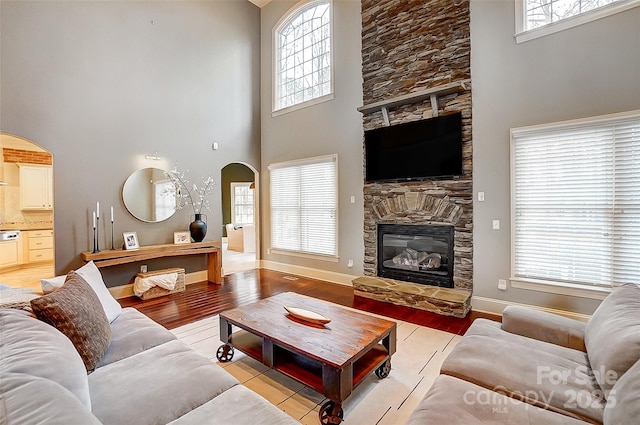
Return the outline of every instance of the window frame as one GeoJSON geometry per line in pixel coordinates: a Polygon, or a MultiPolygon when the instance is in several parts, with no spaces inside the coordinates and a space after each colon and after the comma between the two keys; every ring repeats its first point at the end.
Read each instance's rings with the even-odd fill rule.
{"type": "Polygon", "coordinates": [[[512,128],[510,132],[510,180],[511,246],[510,250],[511,258],[510,282],[512,287],[521,289],[594,299],[604,299],[611,291],[614,285],[610,285],[609,287],[539,279],[519,277],[516,276],[516,189],[515,179],[516,175],[514,133],[521,132],[554,129],[560,131],[569,127],[610,122],[616,120],[640,118],[640,109],[621,113],[560,122],[516,128],[512,128]]]}
{"type": "Polygon", "coordinates": [[[327,155],[270,164],[268,167],[270,174],[269,178],[272,179],[272,170],[279,168],[301,167],[305,165],[323,162],[332,162],[334,165],[334,174],[335,178],[334,187],[335,222],[334,233],[335,237],[334,244],[334,254],[324,254],[308,252],[300,250],[289,250],[273,246],[274,235],[273,204],[273,192],[270,196],[270,224],[271,228],[270,235],[270,244],[269,253],[300,257],[333,262],[339,262],[339,195],[338,154],[327,155]]]}
{"type": "MultiPolygon", "coordinates": [[[[236,199],[235,192],[235,187],[246,187],[250,190],[250,186],[252,182],[230,182],[231,215],[231,223],[237,226],[242,226],[252,224],[250,225],[255,225],[255,194],[253,200],[254,201],[251,205],[254,210],[254,212],[251,223],[239,222],[236,221],[236,216],[235,209],[236,205],[235,200],[236,199]]],[[[244,205],[250,205],[248,204],[241,204],[244,205]]]]}
{"type": "Polygon", "coordinates": [[[640,6],[640,0],[624,0],[612,3],[587,12],[583,12],[568,18],[558,21],[534,29],[526,30],[526,15],[525,0],[514,0],[515,4],[515,39],[518,44],[568,29],[612,15],[640,6]]]}
{"type": "Polygon", "coordinates": [[[334,9],[333,0],[302,0],[290,9],[281,17],[272,30],[272,113],[272,117],[275,117],[322,103],[334,99],[335,87],[335,74],[334,70],[335,66],[334,55],[335,46],[334,39],[334,9]],[[302,102],[282,108],[278,108],[277,99],[279,77],[278,66],[280,55],[278,36],[279,32],[288,22],[296,17],[301,11],[310,7],[317,3],[329,3],[329,34],[330,50],[329,54],[330,66],[330,93],[302,102]]]}

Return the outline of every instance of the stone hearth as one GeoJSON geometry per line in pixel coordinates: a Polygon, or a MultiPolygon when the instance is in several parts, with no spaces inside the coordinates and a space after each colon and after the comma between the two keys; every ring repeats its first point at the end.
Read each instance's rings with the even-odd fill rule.
{"type": "Polygon", "coordinates": [[[463,318],[471,311],[471,291],[466,291],[412,283],[377,277],[363,276],[352,280],[355,295],[404,306],[421,309],[448,316],[463,318]]]}

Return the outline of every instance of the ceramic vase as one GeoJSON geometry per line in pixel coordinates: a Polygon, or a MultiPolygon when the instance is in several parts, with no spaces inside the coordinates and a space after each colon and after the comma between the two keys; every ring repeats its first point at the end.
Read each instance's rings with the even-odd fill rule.
{"type": "Polygon", "coordinates": [[[189,228],[192,239],[196,242],[201,242],[204,238],[207,232],[206,215],[202,214],[195,214],[195,219],[190,223],[189,228]]]}

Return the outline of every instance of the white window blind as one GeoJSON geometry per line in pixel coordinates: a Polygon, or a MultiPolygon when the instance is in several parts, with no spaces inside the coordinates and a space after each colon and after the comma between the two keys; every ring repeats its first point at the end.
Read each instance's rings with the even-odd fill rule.
{"type": "Polygon", "coordinates": [[[537,280],[549,283],[607,286],[629,282],[640,283],[640,110],[632,113],[570,123],[512,130],[512,161],[513,279],[537,280]]]}
{"type": "Polygon", "coordinates": [[[337,155],[333,155],[297,161],[269,165],[271,189],[271,243],[272,249],[308,254],[331,256],[337,256],[337,220],[336,216],[337,200],[337,155]]]}

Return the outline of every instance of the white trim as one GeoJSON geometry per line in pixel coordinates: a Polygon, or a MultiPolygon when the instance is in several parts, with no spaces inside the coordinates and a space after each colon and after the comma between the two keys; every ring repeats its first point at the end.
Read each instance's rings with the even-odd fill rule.
{"type": "Polygon", "coordinates": [[[591,316],[585,314],[573,312],[542,307],[533,305],[517,303],[484,297],[472,296],[471,302],[472,306],[472,311],[484,312],[498,315],[502,315],[505,308],[510,305],[514,305],[523,306],[550,313],[585,322],[588,321],[591,316]]]}
{"type": "MultiPolygon", "coordinates": [[[[338,158],[338,154],[328,154],[330,155],[325,155],[307,158],[287,161],[269,164],[267,167],[270,170],[286,167],[301,166],[311,164],[321,163],[328,162],[337,162],[338,158]]],[[[337,173],[337,167],[336,170],[337,173]]]]}
{"type": "MultiPolygon", "coordinates": [[[[322,103],[333,100],[334,99],[333,88],[332,89],[332,93],[316,98],[306,101],[284,108],[272,111],[272,117],[276,117],[282,115],[309,107],[322,103]]],[[[331,84],[333,85],[333,75],[331,84]]]]}
{"type": "MultiPolygon", "coordinates": [[[[134,296],[133,284],[128,284],[107,288],[113,297],[117,299],[125,298],[134,296]]],[[[208,270],[203,270],[185,274],[185,285],[193,284],[194,283],[203,282],[208,280],[208,270]]]]}
{"type": "Polygon", "coordinates": [[[514,36],[517,43],[521,43],[575,27],[590,22],[609,16],[640,6],[640,0],[628,0],[614,3],[558,21],[546,25],[541,27],[529,30],[525,30],[524,0],[515,0],[515,17],[516,33],[514,36]]]}
{"type": "Polygon", "coordinates": [[[519,134],[534,131],[550,129],[559,129],[566,128],[585,123],[599,124],[626,118],[635,118],[640,117],[640,109],[627,111],[624,112],[597,116],[554,122],[514,128],[510,130],[512,140],[514,134],[519,134]]]}
{"type": "Polygon", "coordinates": [[[316,254],[295,251],[279,250],[281,249],[269,248],[269,254],[285,255],[289,256],[298,257],[317,260],[332,262],[338,262],[340,257],[336,256],[332,256],[316,254]]]}
{"type": "Polygon", "coordinates": [[[325,281],[348,286],[353,286],[352,281],[360,276],[351,275],[313,268],[288,264],[267,260],[260,260],[260,268],[286,273],[289,273],[301,276],[325,281]]]}
{"type": "Polygon", "coordinates": [[[271,78],[272,90],[271,98],[272,112],[272,117],[276,117],[282,115],[334,99],[335,86],[334,35],[334,9],[333,0],[302,0],[287,11],[278,21],[272,29],[272,41],[271,45],[272,49],[272,74],[271,78]],[[330,46],[330,71],[331,75],[330,88],[330,93],[307,101],[284,108],[277,109],[276,100],[277,76],[278,50],[278,45],[276,35],[279,29],[300,9],[314,3],[324,3],[329,2],[329,8],[330,20],[329,24],[330,28],[329,40],[330,46]]]}
{"type": "Polygon", "coordinates": [[[583,285],[572,284],[559,282],[546,282],[541,280],[517,278],[510,278],[511,287],[515,288],[535,291],[577,297],[602,300],[611,292],[611,288],[583,285]]]}

